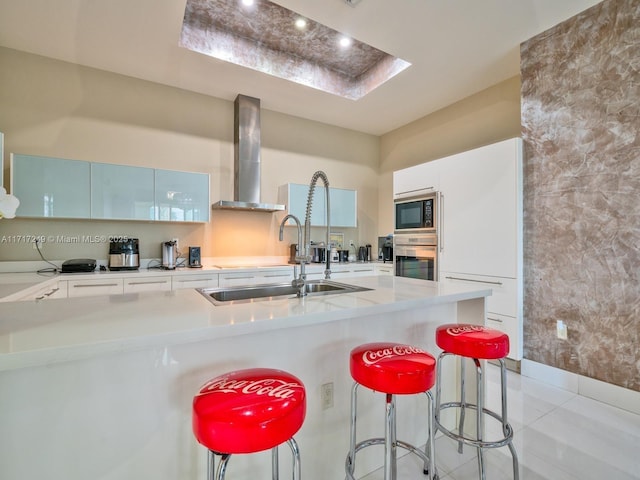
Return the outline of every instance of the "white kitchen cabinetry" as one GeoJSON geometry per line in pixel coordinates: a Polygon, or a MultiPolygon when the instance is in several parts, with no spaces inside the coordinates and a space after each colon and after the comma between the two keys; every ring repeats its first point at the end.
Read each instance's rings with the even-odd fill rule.
{"type": "MultiPolygon", "coordinates": [[[[343,189],[330,187],[329,191],[330,197],[331,227],[357,227],[357,190],[343,189]]],[[[287,184],[280,187],[279,192],[279,201],[287,206],[288,213],[296,216],[304,225],[309,188],[309,185],[293,184],[287,184]]],[[[326,226],[326,214],[325,189],[323,184],[315,186],[310,221],[312,226],[326,226]]],[[[286,224],[295,225],[291,220],[286,224]]]]}
{"type": "Polygon", "coordinates": [[[147,276],[143,277],[124,278],[123,293],[134,293],[150,291],[170,291],[172,288],[172,280],[171,276],[147,276]]]}
{"type": "Polygon", "coordinates": [[[440,205],[439,266],[442,271],[513,278],[517,277],[521,254],[522,206],[521,139],[512,139],[449,157],[440,161],[440,189],[442,197],[440,205]]]}
{"type": "Polygon", "coordinates": [[[154,170],[149,168],[97,163],[91,163],[91,218],[102,219],[149,220],[154,220],[154,170]]]}
{"type": "Polygon", "coordinates": [[[219,276],[217,273],[203,272],[198,274],[178,275],[174,275],[172,278],[172,290],[191,288],[215,288],[219,286],[219,276]]]}
{"type": "Polygon", "coordinates": [[[440,201],[437,207],[438,223],[438,280],[444,283],[464,283],[485,286],[492,289],[493,294],[487,298],[487,324],[507,333],[510,338],[509,358],[518,361],[522,359],[523,352],[522,313],[523,293],[522,282],[522,141],[518,137],[402,170],[394,173],[394,197],[421,189],[440,191],[440,201]]]}
{"type": "Polygon", "coordinates": [[[90,162],[24,155],[11,154],[11,193],[21,201],[16,213],[18,217],[74,218],[90,218],[90,162]]]}
{"type": "Polygon", "coordinates": [[[394,268],[393,264],[389,263],[381,263],[383,264],[378,263],[376,264],[375,265],[375,270],[377,275],[382,275],[393,276],[395,272],[394,273],[394,268]]]}
{"type": "Polygon", "coordinates": [[[219,287],[267,284],[292,282],[293,278],[293,267],[281,270],[248,270],[240,272],[224,272],[219,274],[219,287]]]}
{"type": "Polygon", "coordinates": [[[434,193],[440,189],[440,185],[439,181],[440,175],[440,161],[436,160],[404,169],[395,171],[393,175],[393,186],[394,198],[410,197],[423,194],[434,193]]]}
{"type": "Polygon", "coordinates": [[[68,280],[68,298],[100,295],[119,295],[123,294],[123,278],[99,278],[101,279],[81,280],[68,280]]]}
{"type": "Polygon", "coordinates": [[[73,160],[11,154],[11,192],[21,200],[16,215],[20,217],[144,220],[203,222],[209,221],[209,174],[175,171],[73,160]]]}
{"type": "Polygon", "coordinates": [[[67,298],[67,281],[60,281],[46,286],[36,290],[24,296],[19,298],[18,301],[30,301],[35,300],[39,301],[43,300],[61,298],[67,298]]]}
{"type": "Polygon", "coordinates": [[[209,197],[209,174],[183,172],[155,169],[155,196],[156,220],[169,221],[208,222],[210,206],[209,197]]]}

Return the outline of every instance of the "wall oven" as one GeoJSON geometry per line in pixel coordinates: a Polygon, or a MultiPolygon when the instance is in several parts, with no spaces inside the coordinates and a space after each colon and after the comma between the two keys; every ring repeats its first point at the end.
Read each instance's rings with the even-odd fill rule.
{"type": "Polygon", "coordinates": [[[417,234],[398,234],[394,235],[394,256],[395,274],[396,276],[428,280],[437,280],[437,236],[435,232],[433,233],[417,234]]]}
{"type": "Polygon", "coordinates": [[[394,200],[394,213],[395,223],[394,234],[408,233],[431,232],[436,232],[437,210],[437,193],[433,193],[423,194],[425,195],[396,197],[394,200]]]}

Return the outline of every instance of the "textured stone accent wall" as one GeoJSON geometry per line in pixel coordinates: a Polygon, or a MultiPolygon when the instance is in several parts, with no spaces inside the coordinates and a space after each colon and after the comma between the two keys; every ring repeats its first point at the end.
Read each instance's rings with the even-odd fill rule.
{"type": "Polygon", "coordinates": [[[525,143],[524,186],[525,295],[524,300],[524,358],[632,389],[640,391],[640,0],[607,0],[521,44],[522,106],[522,130],[525,143]],[[556,322],[559,318],[568,325],[568,341],[556,339],[556,322]]]}

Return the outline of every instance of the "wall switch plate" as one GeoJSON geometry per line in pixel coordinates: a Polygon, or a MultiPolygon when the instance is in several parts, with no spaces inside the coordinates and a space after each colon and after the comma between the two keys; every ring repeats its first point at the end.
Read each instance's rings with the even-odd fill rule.
{"type": "Polygon", "coordinates": [[[321,385],[320,390],[321,404],[321,408],[324,410],[333,407],[333,383],[332,382],[321,385]]]}

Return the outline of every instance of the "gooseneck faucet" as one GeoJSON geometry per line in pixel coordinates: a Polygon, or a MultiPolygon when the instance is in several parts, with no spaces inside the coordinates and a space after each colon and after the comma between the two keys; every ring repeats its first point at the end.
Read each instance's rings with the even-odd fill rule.
{"type": "Polygon", "coordinates": [[[318,178],[322,179],[325,189],[326,211],[327,221],[326,232],[325,253],[326,267],[324,272],[325,276],[325,279],[330,279],[331,274],[330,265],[331,260],[330,255],[330,195],[329,182],[326,174],[322,171],[316,171],[313,175],[310,184],[307,202],[304,230],[304,255],[309,258],[310,254],[310,220],[314,191],[318,178]]]}
{"type": "Polygon", "coordinates": [[[292,286],[298,289],[297,296],[301,297],[306,295],[306,291],[305,286],[306,282],[305,263],[309,261],[309,258],[303,250],[303,242],[302,227],[298,218],[295,215],[289,214],[282,219],[279,230],[279,240],[283,242],[283,230],[287,220],[291,219],[294,220],[297,226],[298,235],[297,248],[297,253],[295,257],[295,261],[300,263],[300,276],[297,275],[296,266],[294,263],[294,279],[292,282],[292,286]]]}

